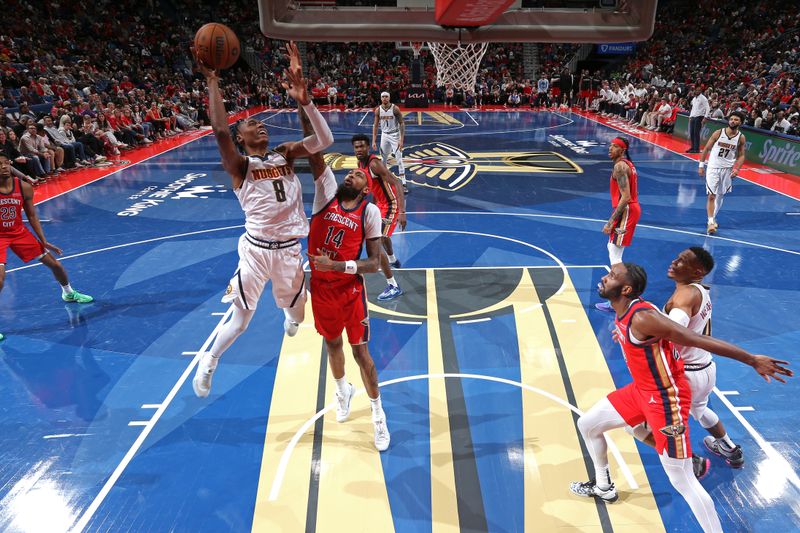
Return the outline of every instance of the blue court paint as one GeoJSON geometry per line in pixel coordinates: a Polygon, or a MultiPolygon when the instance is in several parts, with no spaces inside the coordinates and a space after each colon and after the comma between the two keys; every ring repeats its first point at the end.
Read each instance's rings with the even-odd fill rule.
{"type": "MultiPolygon", "coordinates": [[[[73,254],[164,237],[169,237],[64,260],[74,286],[97,297],[91,306],[64,305],[49,270],[40,266],[14,272],[21,264],[12,254],[0,302],[0,330],[9,337],[0,345],[0,388],[8,407],[0,416],[7,436],[0,444],[0,528],[56,530],[69,526],[88,506],[142,430],[126,424],[153,414],[141,404],[157,404],[166,396],[191,360],[180,353],[199,349],[226,307],[218,302],[236,266],[239,227],[187,236],[169,236],[241,225],[244,217],[220,165],[214,140],[206,137],[39,206],[49,240],[73,254]],[[53,513],[31,513],[47,505],[53,513]]],[[[601,222],[609,216],[607,143],[619,133],[575,115],[542,113],[453,113],[462,124],[443,124],[430,114],[407,117],[407,154],[417,145],[439,143],[464,152],[477,170],[465,186],[451,191],[441,178],[424,176],[424,182],[439,188],[414,186],[408,200],[409,230],[446,230],[466,233],[397,233],[393,241],[404,266],[418,268],[553,264],[547,256],[523,245],[473,233],[493,234],[536,245],[570,265],[600,265],[608,262],[601,222]],[[571,160],[581,171],[545,171],[553,152],[571,160]],[[527,172],[509,172],[511,163],[527,165],[527,172]]],[[[281,314],[265,295],[252,327],[225,356],[210,399],[197,401],[186,382],[95,514],[88,529],[247,530],[251,522],[281,331],[281,314]]],[[[711,276],[715,334],[752,350],[792,360],[800,339],[796,304],[800,287],[800,219],[784,215],[800,209],[797,201],[737,179],[721,211],[719,238],[705,236],[705,193],[695,162],[634,138],[630,152],[639,171],[643,218],[624,260],[642,264],[650,275],[646,297],[661,306],[673,289],[665,274],[668,263],[686,246],[707,246],[718,262],[711,276]]],[[[800,391],[797,378],[786,385],[766,384],[748,367],[718,357],[718,388],[741,391],[728,399],[735,405],[755,408],[742,415],[788,462],[778,469],[729,409],[713,398],[711,404],[745,452],[746,468],[734,472],[715,456],[711,474],[703,482],[713,497],[727,531],[785,531],[800,528],[799,491],[784,479],[787,468],[800,473],[798,417],[790,407],[800,391]]],[[[391,386],[384,393],[394,445],[382,458],[395,524],[402,530],[429,531],[430,516],[427,382],[423,380],[391,386]]],[[[518,487],[523,479],[494,452],[520,439],[519,392],[464,382],[471,431],[486,452],[477,463],[482,486],[502,477],[518,487]],[[479,419],[488,412],[505,414],[502,430],[479,419]],[[502,405],[484,402],[487,390],[505,399],[502,405]]],[[[427,327],[389,323],[375,317],[372,350],[382,380],[427,372],[427,327]]],[[[503,363],[505,340],[488,333],[496,318],[492,322],[453,326],[460,363],[487,372],[519,372],[503,363]],[[475,360],[482,345],[485,362],[475,360]]],[[[629,379],[618,348],[610,340],[609,317],[593,310],[601,269],[573,269],[570,274],[618,386],[629,379]]],[[[640,451],[668,532],[698,530],[684,502],[669,485],[654,454],[643,446],[640,451]]],[[[336,141],[330,152],[351,153],[350,135],[372,129],[361,113],[329,113],[336,141]]],[[[481,492],[488,521],[506,531],[519,530],[518,513],[498,519],[500,501],[523,497],[500,488],[481,492]]],[[[301,138],[295,114],[280,113],[267,118],[273,144],[301,138]]],[[[299,164],[309,211],[314,189],[306,168],[299,164]]],[[[693,447],[701,451],[703,430],[691,423],[693,447]]]]}

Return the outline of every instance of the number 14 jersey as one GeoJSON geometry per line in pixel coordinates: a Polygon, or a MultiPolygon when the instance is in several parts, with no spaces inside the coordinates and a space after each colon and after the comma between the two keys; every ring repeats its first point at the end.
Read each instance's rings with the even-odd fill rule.
{"type": "Polygon", "coordinates": [[[309,226],[304,210],[301,183],[293,168],[280,152],[270,151],[263,157],[247,156],[247,171],[241,188],[234,191],[245,214],[246,219],[245,226],[247,233],[258,239],[266,241],[283,241],[304,237],[308,234],[309,226]]]}

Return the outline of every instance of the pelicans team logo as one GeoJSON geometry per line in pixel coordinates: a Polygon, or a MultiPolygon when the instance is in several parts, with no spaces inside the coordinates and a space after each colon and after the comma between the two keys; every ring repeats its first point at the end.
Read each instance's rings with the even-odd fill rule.
{"type": "MultiPolygon", "coordinates": [[[[439,142],[432,142],[424,144],[410,146],[405,151],[403,160],[407,179],[418,185],[450,191],[458,190],[468,184],[478,172],[507,173],[583,173],[581,167],[563,155],[553,151],[511,152],[468,152],[454,146],[439,142]]],[[[325,162],[335,171],[357,167],[356,157],[335,153],[330,153],[325,156],[325,162]]]]}
{"type": "Polygon", "coordinates": [[[663,427],[659,431],[663,434],[669,437],[677,437],[685,433],[686,429],[686,426],[682,424],[677,424],[675,425],[671,425],[663,427]]]}

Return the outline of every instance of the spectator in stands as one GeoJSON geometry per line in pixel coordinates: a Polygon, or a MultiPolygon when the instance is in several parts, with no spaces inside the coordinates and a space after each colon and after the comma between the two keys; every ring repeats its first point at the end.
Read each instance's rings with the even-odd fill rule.
{"type": "Polygon", "coordinates": [[[52,143],[56,146],[62,148],[65,153],[66,168],[76,167],[80,168],[90,165],[94,162],[88,158],[85,152],[83,144],[73,139],[69,140],[55,125],[52,117],[48,115],[44,117],[43,122],[44,129],[52,143]]]}
{"type": "Polygon", "coordinates": [[[45,175],[51,175],[61,171],[55,167],[54,153],[48,150],[37,134],[36,122],[26,120],[26,130],[20,138],[19,152],[27,157],[32,157],[37,158],[43,170],[45,175]]]}
{"type": "Polygon", "coordinates": [[[53,166],[59,174],[64,170],[65,150],[52,142],[44,129],[44,125],[40,123],[35,124],[37,138],[37,142],[41,143],[40,146],[43,146],[45,150],[53,153],[53,166]]]}
{"type": "Polygon", "coordinates": [[[541,72],[540,78],[537,82],[536,97],[536,103],[531,107],[536,107],[541,108],[545,103],[547,99],[547,94],[550,87],[550,83],[547,76],[545,72],[541,72]]]}
{"type": "Polygon", "coordinates": [[[106,159],[103,155],[103,145],[94,136],[90,136],[90,142],[86,144],[76,139],[73,129],[73,122],[70,115],[66,114],[61,117],[58,130],[63,137],[69,142],[74,143],[80,143],[83,147],[86,157],[87,163],[91,164],[105,161],[106,159]]]}
{"type": "Polygon", "coordinates": [[[781,110],[776,113],[775,120],[770,130],[779,133],[785,133],[791,128],[791,124],[785,117],[785,112],[781,110]]]}
{"type": "Polygon", "coordinates": [[[515,89],[508,97],[506,105],[507,107],[518,108],[521,103],[521,96],[515,89]]]}
{"type": "Polygon", "coordinates": [[[712,119],[721,120],[725,118],[725,114],[720,107],[719,101],[715,99],[710,102],[710,108],[706,118],[712,119]]]}
{"type": "Polygon", "coordinates": [[[12,130],[6,131],[0,128],[0,151],[6,154],[12,162],[12,166],[24,173],[35,177],[35,182],[38,183],[38,178],[43,177],[45,173],[40,164],[38,159],[34,157],[27,157],[21,154],[17,148],[16,137],[12,130]]]}

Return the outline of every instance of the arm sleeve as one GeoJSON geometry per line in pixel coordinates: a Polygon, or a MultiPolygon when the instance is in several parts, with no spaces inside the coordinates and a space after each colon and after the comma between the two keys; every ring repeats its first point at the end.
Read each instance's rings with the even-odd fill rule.
{"type": "Polygon", "coordinates": [[[378,208],[375,204],[369,203],[366,208],[365,221],[365,239],[372,239],[382,237],[381,226],[381,221],[380,212],[378,208]]]}
{"type": "Polygon", "coordinates": [[[313,103],[302,106],[311,123],[314,134],[303,139],[303,144],[309,153],[316,153],[332,145],[334,140],[332,133],[327,123],[313,103]]]}
{"type": "Polygon", "coordinates": [[[676,307],[669,312],[668,316],[672,321],[677,323],[687,328],[690,321],[690,317],[681,309],[676,307]]]}
{"type": "Polygon", "coordinates": [[[337,188],[337,183],[332,170],[327,166],[322,174],[315,182],[315,192],[312,213],[312,215],[316,214],[326,206],[335,196],[337,188]]]}

